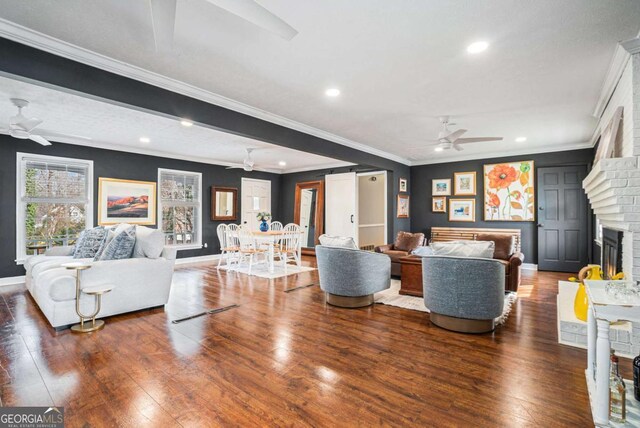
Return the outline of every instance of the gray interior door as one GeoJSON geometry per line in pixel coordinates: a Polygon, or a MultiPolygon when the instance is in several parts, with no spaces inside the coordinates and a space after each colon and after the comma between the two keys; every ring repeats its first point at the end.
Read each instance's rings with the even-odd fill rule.
{"type": "Polygon", "coordinates": [[[587,173],[586,166],[565,166],[561,167],[537,168],[538,234],[538,269],[548,271],[577,272],[587,264],[588,256],[588,209],[586,196],[582,186],[582,181],[587,173]]]}

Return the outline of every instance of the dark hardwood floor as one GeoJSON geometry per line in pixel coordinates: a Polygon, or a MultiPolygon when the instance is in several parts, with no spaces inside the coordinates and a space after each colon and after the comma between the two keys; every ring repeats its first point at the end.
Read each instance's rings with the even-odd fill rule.
{"type": "MultiPolygon", "coordinates": [[[[359,425],[428,426],[581,427],[592,426],[584,377],[586,351],[558,345],[556,327],[557,281],[569,275],[526,271],[518,300],[506,324],[489,335],[465,335],[446,331],[430,324],[426,313],[379,305],[362,309],[341,309],[327,306],[318,285],[287,293],[283,290],[317,281],[316,271],[271,281],[217,270],[209,264],[177,267],[170,302],[166,308],[109,318],[105,330],[83,336],[51,329],[23,286],[0,287],[0,398],[3,405],[64,405],[67,426],[344,426],[359,425]],[[238,308],[176,324],[170,321],[207,309],[238,303],[238,308]]],[[[314,264],[314,258],[305,258],[305,264],[314,264]]]]}

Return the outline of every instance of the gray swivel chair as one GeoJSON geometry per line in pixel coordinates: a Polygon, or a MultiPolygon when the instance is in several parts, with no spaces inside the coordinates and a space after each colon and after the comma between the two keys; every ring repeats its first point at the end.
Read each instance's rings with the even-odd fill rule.
{"type": "Polygon", "coordinates": [[[432,323],[438,326],[449,330],[466,333],[483,333],[492,331],[495,326],[494,319],[502,314],[504,302],[505,284],[505,267],[500,261],[492,259],[446,256],[424,256],[422,262],[424,302],[426,307],[430,310],[430,318],[432,323]]]}
{"type": "Polygon", "coordinates": [[[326,301],[331,305],[348,308],[358,308],[373,304],[373,294],[386,289],[390,288],[391,260],[387,255],[354,249],[317,245],[316,254],[321,289],[326,292],[326,301]]]}

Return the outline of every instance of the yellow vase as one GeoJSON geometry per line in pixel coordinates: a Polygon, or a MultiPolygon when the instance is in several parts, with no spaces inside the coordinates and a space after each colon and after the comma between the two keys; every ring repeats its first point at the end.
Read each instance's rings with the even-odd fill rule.
{"type": "Polygon", "coordinates": [[[574,302],[574,312],[577,318],[585,322],[587,321],[588,304],[588,300],[585,287],[583,282],[585,279],[594,280],[602,280],[602,271],[600,265],[588,265],[579,272],[578,278],[579,282],[577,291],[574,302]]]}

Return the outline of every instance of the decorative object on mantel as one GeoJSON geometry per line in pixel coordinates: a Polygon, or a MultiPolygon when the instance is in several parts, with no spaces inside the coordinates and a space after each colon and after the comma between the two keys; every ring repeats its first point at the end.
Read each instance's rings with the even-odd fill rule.
{"type": "Polygon", "coordinates": [[[259,228],[261,232],[267,232],[269,229],[269,224],[267,223],[271,218],[272,217],[270,213],[266,212],[259,212],[256,216],[257,220],[261,221],[259,228]]]}
{"type": "Polygon", "coordinates": [[[446,205],[446,197],[433,197],[432,200],[432,211],[435,212],[442,213],[446,213],[447,210],[446,205]]]}
{"type": "Polygon", "coordinates": [[[475,170],[470,172],[458,172],[454,173],[454,195],[459,196],[476,196],[476,174],[475,170]]]}
{"type": "Polygon", "coordinates": [[[454,222],[475,222],[475,199],[449,199],[449,221],[454,222]]]}
{"type": "Polygon", "coordinates": [[[600,265],[591,264],[584,267],[579,272],[577,280],[573,277],[569,278],[569,281],[578,282],[578,290],[577,290],[574,302],[574,310],[576,318],[585,322],[587,321],[588,301],[583,281],[585,279],[602,280],[600,265]]]}
{"type": "Polygon", "coordinates": [[[432,179],[432,196],[451,196],[451,179],[432,179]]]}
{"type": "Polygon", "coordinates": [[[535,221],[535,186],[533,177],[534,167],[534,161],[523,161],[484,165],[484,221],[535,221]]]}
{"type": "Polygon", "coordinates": [[[397,218],[409,218],[409,195],[398,195],[397,198],[397,218]]]}
{"type": "Polygon", "coordinates": [[[408,182],[406,178],[400,178],[399,181],[399,191],[404,193],[408,191],[408,182]]]}
{"type": "Polygon", "coordinates": [[[599,160],[615,157],[622,157],[622,151],[620,145],[619,130],[623,115],[623,107],[619,106],[615,111],[610,121],[606,127],[601,133],[599,139],[598,147],[594,161],[596,164],[599,160]]]}
{"type": "MultiPolygon", "coordinates": [[[[143,225],[156,225],[156,182],[128,180],[100,177],[98,191],[98,225],[110,225],[124,223],[143,225]]],[[[183,193],[188,189],[182,189],[183,193]]]]}

